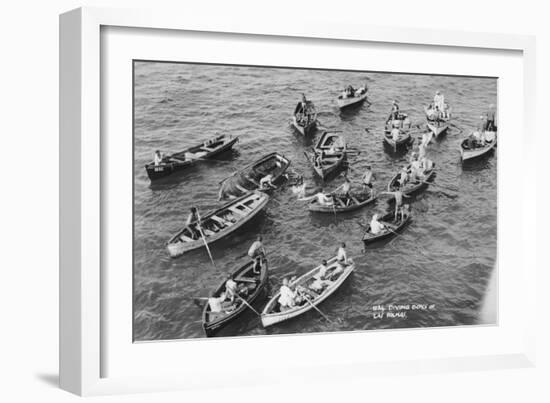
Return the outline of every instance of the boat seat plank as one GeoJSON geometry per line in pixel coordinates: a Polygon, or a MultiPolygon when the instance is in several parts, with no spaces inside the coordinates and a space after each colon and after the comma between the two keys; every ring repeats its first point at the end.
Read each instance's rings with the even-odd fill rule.
{"type": "Polygon", "coordinates": [[[218,223],[223,226],[228,226],[232,224],[231,222],[224,219],[215,215],[214,215],[210,217],[212,219],[218,223]]]}
{"type": "Polygon", "coordinates": [[[183,234],[182,234],[178,237],[184,242],[192,242],[195,241],[191,238],[183,234]]]}

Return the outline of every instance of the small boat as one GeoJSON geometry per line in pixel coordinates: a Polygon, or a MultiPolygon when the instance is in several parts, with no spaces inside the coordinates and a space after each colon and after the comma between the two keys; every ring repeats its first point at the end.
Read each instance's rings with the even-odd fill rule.
{"type": "Polygon", "coordinates": [[[339,108],[343,109],[347,107],[361,103],[367,99],[367,87],[365,86],[355,89],[350,85],[343,91],[341,95],[339,95],[336,101],[339,108]]]}
{"type": "Polygon", "coordinates": [[[376,195],[372,192],[353,193],[353,191],[348,198],[345,194],[333,194],[334,204],[329,206],[325,205],[320,205],[316,199],[313,199],[308,206],[308,210],[312,212],[325,213],[329,213],[333,214],[354,211],[372,203],[376,200],[376,195]]]}
{"type": "MultiPolygon", "coordinates": [[[[391,192],[400,190],[404,195],[410,195],[415,193],[423,189],[428,187],[428,182],[432,182],[435,177],[435,163],[433,163],[432,168],[424,173],[424,178],[422,181],[418,180],[414,182],[407,182],[404,187],[400,187],[399,180],[401,173],[399,172],[391,179],[388,185],[388,191],[391,192]]],[[[407,168],[408,172],[410,169],[410,164],[407,168]]]]}
{"type": "Polygon", "coordinates": [[[370,230],[370,224],[366,225],[366,230],[362,239],[364,244],[368,244],[385,239],[392,237],[395,233],[400,231],[411,219],[411,213],[409,212],[402,216],[398,213],[398,218],[399,219],[395,220],[395,212],[393,211],[384,215],[379,221],[392,229],[385,228],[377,234],[373,234],[370,230]]]}
{"type": "Polygon", "coordinates": [[[451,113],[449,109],[447,109],[443,112],[439,112],[434,109],[433,104],[428,105],[430,106],[424,108],[426,116],[428,129],[432,132],[435,138],[446,132],[450,125],[451,113]]]}
{"type": "MultiPolygon", "coordinates": [[[[243,289],[244,291],[238,294],[251,306],[255,300],[256,301],[268,283],[268,267],[267,260],[264,260],[259,273],[254,273],[254,262],[251,261],[233,271],[232,276],[238,287],[243,289]]],[[[212,312],[208,302],[204,305],[202,316],[202,326],[207,337],[211,337],[219,330],[242,314],[249,307],[241,300],[236,297],[235,302],[230,311],[212,312]]],[[[218,298],[225,290],[226,279],[224,279],[213,293],[213,297],[218,298]]]]}
{"type": "Polygon", "coordinates": [[[347,159],[347,146],[344,137],[336,133],[324,132],[317,142],[313,149],[314,153],[312,164],[317,175],[323,179],[334,173],[342,167],[347,159]]]}
{"type": "MultiPolygon", "coordinates": [[[[291,288],[301,286],[309,290],[314,296],[292,308],[281,311],[278,301],[281,292],[277,292],[267,304],[264,309],[261,315],[262,326],[267,327],[298,316],[309,311],[313,306],[317,306],[336,291],[355,269],[355,264],[352,260],[348,265],[344,267],[343,271],[331,280],[331,284],[329,285],[320,292],[316,292],[308,288],[310,283],[314,281],[314,277],[322,267],[319,266],[306,273],[289,284],[291,288]]],[[[336,261],[336,256],[327,261],[327,272],[330,276],[330,272],[335,270],[340,264],[336,261]]]]}
{"type": "Polygon", "coordinates": [[[197,222],[187,226],[182,229],[168,241],[167,246],[168,252],[171,257],[178,257],[189,251],[199,248],[218,240],[234,232],[255,217],[265,207],[270,197],[264,192],[253,191],[227,203],[218,209],[208,213],[200,219],[200,227],[197,222]]]}
{"type": "Polygon", "coordinates": [[[274,152],[264,156],[256,161],[248,165],[222,181],[219,193],[221,200],[231,196],[236,197],[252,190],[268,190],[261,187],[260,182],[266,175],[271,175],[271,182],[275,183],[281,179],[290,165],[291,161],[283,155],[274,152]]]}
{"type": "Polygon", "coordinates": [[[298,103],[295,108],[292,118],[292,124],[295,129],[300,133],[305,136],[311,133],[315,130],[317,122],[317,112],[313,102],[305,99],[305,96],[303,96],[303,100],[298,103]]]}
{"type": "Polygon", "coordinates": [[[482,145],[478,143],[472,148],[471,144],[472,144],[468,138],[463,140],[461,143],[460,148],[462,162],[463,162],[481,157],[485,155],[495,148],[497,144],[496,132],[492,131],[485,131],[483,136],[484,141],[482,145]]]}
{"type": "Polygon", "coordinates": [[[384,143],[394,151],[398,151],[397,150],[407,146],[412,140],[411,131],[411,122],[406,113],[400,113],[396,119],[388,120],[386,123],[384,131],[384,143]]]}
{"type": "Polygon", "coordinates": [[[145,167],[149,179],[153,181],[167,176],[193,165],[198,161],[211,158],[216,156],[231,149],[238,140],[238,136],[221,135],[210,139],[200,144],[171,155],[164,156],[161,163],[157,165],[153,162],[146,164],[145,167]]]}

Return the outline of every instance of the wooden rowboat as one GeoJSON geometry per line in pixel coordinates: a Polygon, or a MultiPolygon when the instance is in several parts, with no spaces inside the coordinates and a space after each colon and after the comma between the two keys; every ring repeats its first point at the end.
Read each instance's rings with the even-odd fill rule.
{"type": "MultiPolygon", "coordinates": [[[[261,271],[258,273],[254,273],[254,262],[249,262],[233,271],[232,276],[238,287],[247,290],[238,294],[244,299],[250,306],[256,301],[268,283],[268,267],[267,260],[263,260],[261,271]]],[[[249,307],[238,298],[235,298],[235,302],[230,311],[212,312],[208,302],[204,305],[202,316],[202,326],[207,337],[211,337],[219,330],[238,317],[249,307]]],[[[228,279],[224,279],[216,289],[212,296],[218,298],[225,290],[225,284],[228,279]]]]}
{"type": "Polygon", "coordinates": [[[292,126],[301,134],[305,136],[311,133],[315,130],[317,123],[317,112],[315,107],[312,101],[306,100],[305,103],[305,108],[304,106],[304,102],[298,102],[295,108],[292,118],[292,126]]]}
{"type": "Polygon", "coordinates": [[[205,242],[209,244],[222,238],[234,232],[255,217],[259,212],[263,210],[269,199],[268,195],[262,192],[255,191],[246,194],[238,198],[227,203],[222,207],[207,214],[201,218],[200,227],[195,223],[185,227],[179,231],[168,241],[167,246],[168,253],[172,257],[177,257],[189,251],[199,248],[204,247],[205,242]]]}
{"type": "Polygon", "coordinates": [[[367,91],[366,87],[361,87],[354,90],[352,96],[345,96],[342,94],[338,97],[336,101],[339,108],[341,109],[361,103],[367,99],[367,91]]]}
{"type": "Polygon", "coordinates": [[[434,115],[434,111],[431,106],[424,108],[426,116],[428,129],[431,131],[436,139],[447,131],[450,125],[451,114],[448,110],[436,117],[434,115]]]}
{"type": "MultiPolygon", "coordinates": [[[[428,182],[432,182],[435,177],[435,164],[434,162],[432,168],[424,173],[424,178],[422,181],[408,182],[402,188],[399,183],[400,173],[399,171],[390,181],[387,188],[389,192],[397,191],[401,191],[405,195],[410,195],[415,193],[423,189],[428,187],[428,182]]],[[[410,164],[407,168],[407,170],[410,170],[410,164]]]]}
{"type": "Polygon", "coordinates": [[[156,165],[152,162],[144,165],[148,176],[152,181],[162,178],[189,167],[202,160],[211,158],[216,156],[231,149],[238,140],[236,136],[221,135],[208,140],[200,144],[171,155],[165,156],[160,164],[156,165]]]}
{"type": "Polygon", "coordinates": [[[313,149],[314,153],[312,164],[314,169],[318,176],[324,179],[339,170],[344,164],[347,159],[347,146],[344,137],[336,133],[324,132],[317,142],[313,149]]]}
{"type": "Polygon", "coordinates": [[[483,146],[476,147],[472,148],[469,145],[469,139],[465,139],[461,142],[460,149],[462,162],[475,159],[481,157],[485,155],[495,148],[497,144],[496,132],[492,132],[486,131],[484,134],[485,142],[483,146]]]}
{"type": "MultiPolygon", "coordinates": [[[[280,305],[278,302],[280,295],[280,291],[267,303],[261,315],[262,326],[267,327],[286,320],[296,317],[309,311],[313,306],[317,306],[321,303],[336,291],[355,269],[355,263],[352,260],[348,265],[344,267],[343,271],[331,280],[331,284],[329,285],[320,292],[315,292],[307,287],[314,279],[313,277],[320,271],[321,265],[315,268],[290,283],[291,288],[301,286],[309,290],[314,296],[310,297],[309,302],[304,301],[299,305],[292,308],[280,311],[280,305]]],[[[328,267],[327,274],[340,266],[335,257],[329,260],[327,266],[328,267]]]]}
{"type": "Polygon", "coordinates": [[[316,199],[313,199],[308,206],[308,210],[312,212],[325,213],[329,213],[333,214],[353,211],[359,209],[372,203],[376,200],[376,195],[372,192],[362,192],[360,193],[351,193],[349,198],[343,194],[333,194],[334,204],[329,206],[324,205],[320,205],[316,199]]]}
{"type": "Polygon", "coordinates": [[[411,123],[409,119],[407,114],[401,113],[397,119],[387,121],[385,126],[384,133],[384,144],[393,150],[394,152],[405,147],[410,144],[412,140],[411,132],[411,123]],[[392,132],[396,130],[400,132],[395,140],[392,132]]]}
{"type": "Polygon", "coordinates": [[[260,184],[261,179],[268,175],[273,175],[271,180],[274,184],[281,179],[292,162],[283,155],[274,152],[264,156],[258,160],[248,165],[222,181],[219,193],[221,200],[231,196],[236,197],[245,193],[245,191],[262,190],[260,184]]]}
{"type": "Polygon", "coordinates": [[[403,228],[407,225],[411,218],[410,212],[405,214],[403,217],[399,213],[397,221],[395,219],[395,212],[393,211],[384,215],[379,221],[383,224],[391,226],[391,230],[386,227],[377,234],[373,234],[370,230],[370,223],[366,226],[366,230],[362,239],[364,244],[368,244],[385,239],[389,238],[393,236],[403,228]]]}

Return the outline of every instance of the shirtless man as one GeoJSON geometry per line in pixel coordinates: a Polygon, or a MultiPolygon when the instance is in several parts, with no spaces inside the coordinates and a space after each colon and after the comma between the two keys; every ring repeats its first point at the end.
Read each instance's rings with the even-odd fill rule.
{"type": "Polygon", "coordinates": [[[396,221],[397,219],[400,207],[402,207],[403,203],[403,198],[409,198],[411,197],[404,194],[400,191],[395,191],[393,192],[383,192],[380,194],[386,194],[394,197],[395,201],[395,213],[394,215],[396,221]]]}

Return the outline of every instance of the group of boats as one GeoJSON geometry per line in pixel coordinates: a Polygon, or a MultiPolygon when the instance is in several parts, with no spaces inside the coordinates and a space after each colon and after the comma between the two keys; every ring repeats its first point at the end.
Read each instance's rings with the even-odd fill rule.
{"type": "MultiPolygon", "coordinates": [[[[233,233],[255,218],[268,204],[271,194],[286,177],[291,161],[279,152],[271,152],[250,163],[226,178],[220,184],[219,199],[224,201],[221,206],[203,215],[196,221],[188,223],[169,239],[166,245],[169,255],[174,258],[196,249],[209,245],[233,233]]],[[[256,261],[249,261],[232,270],[231,277],[237,285],[239,293],[229,308],[214,311],[208,302],[203,306],[202,321],[205,334],[210,337],[249,308],[259,314],[264,328],[295,317],[313,309],[318,310],[317,306],[335,292],[356,268],[353,261],[342,267],[335,257],[328,260],[326,267],[319,266],[290,281],[289,287],[309,290],[306,297],[297,305],[289,309],[280,309],[278,302],[279,292],[272,296],[260,315],[252,306],[269,286],[268,262],[265,255],[259,267],[256,261]],[[335,273],[319,292],[312,292],[308,284],[317,279],[320,269],[335,273]]],[[[222,134],[179,152],[155,160],[145,166],[148,177],[153,181],[163,178],[200,162],[210,160],[232,149],[239,140],[236,136],[222,134]]],[[[323,131],[309,153],[303,152],[316,175],[326,182],[347,167],[349,153],[360,152],[349,148],[341,132],[323,131]]],[[[379,197],[374,190],[365,187],[359,191],[331,194],[332,203],[327,205],[314,198],[306,205],[309,212],[316,213],[338,214],[354,211],[372,204],[379,197]]],[[[411,121],[407,113],[398,112],[391,114],[385,125],[383,143],[394,151],[414,143],[411,121]]],[[[370,224],[366,226],[362,241],[366,245],[392,237],[404,228],[412,219],[410,209],[385,212],[379,220],[382,225],[382,230],[372,231],[370,224]]],[[[387,193],[398,192],[407,196],[417,193],[428,187],[435,177],[435,163],[420,176],[403,184],[402,170],[393,175],[387,186],[387,193]]],[[[303,95],[294,110],[291,124],[301,135],[308,136],[317,130],[317,112],[314,104],[303,95]]],[[[461,154],[464,161],[486,153],[496,146],[496,129],[494,135],[488,132],[477,139],[467,138],[461,144],[461,154]]],[[[432,106],[425,108],[427,129],[437,138],[448,130],[451,118],[450,111],[436,114],[432,106]]],[[[336,99],[339,108],[345,108],[367,101],[367,86],[355,88],[348,86],[336,99]]],[[[226,282],[225,278],[212,293],[213,298],[219,298],[225,292],[226,282]]],[[[405,171],[413,171],[410,165],[405,171]]]]}

